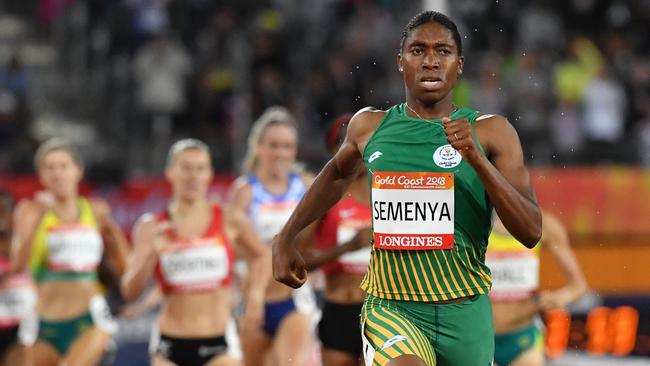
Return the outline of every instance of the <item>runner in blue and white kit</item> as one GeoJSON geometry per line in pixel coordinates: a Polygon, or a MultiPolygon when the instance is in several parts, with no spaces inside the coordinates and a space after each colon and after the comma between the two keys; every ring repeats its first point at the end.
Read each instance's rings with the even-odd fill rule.
{"type": "MultiPolygon", "coordinates": [[[[297,132],[294,118],[284,107],[270,107],[254,124],[249,137],[248,152],[244,165],[244,173],[234,184],[232,190],[232,204],[236,207],[247,211],[261,239],[270,245],[271,240],[281,229],[302,197],[311,178],[295,171],[297,148],[297,132]]],[[[272,365],[304,365],[313,344],[312,314],[315,307],[311,290],[302,290],[297,292],[279,282],[271,281],[266,292],[265,319],[261,329],[241,333],[242,349],[246,365],[264,365],[271,356],[272,365]]]]}

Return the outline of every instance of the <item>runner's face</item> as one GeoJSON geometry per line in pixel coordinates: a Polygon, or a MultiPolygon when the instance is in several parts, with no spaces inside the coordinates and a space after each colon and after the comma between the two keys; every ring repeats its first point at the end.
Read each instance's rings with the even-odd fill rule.
{"type": "Polygon", "coordinates": [[[166,172],[166,176],[171,185],[174,196],[183,200],[190,201],[194,201],[206,198],[213,175],[213,171],[210,157],[207,152],[199,149],[188,149],[177,153],[172,163],[168,168],[166,172]]]}
{"type": "Polygon", "coordinates": [[[75,161],[71,154],[67,151],[63,150],[55,150],[46,154],[39,163],[38,171],[40,180],[42,185],[55,196],[61,198],[67,198],[76,196],[78,185],[82,177],[82,169],[75,161]]]}
{"type": "Polygon", "coordinates": [[[257,153],[260,169],[267,171],[276,176],[283,176],[289,174],[295,162],[297,153],[297,133],[295,128],[285,125],[277,125],[268,126],[264,131],[257,148],[257,153]]]}
{"type": "Polygon", "coordinates": [[[406,39],[404,43],[404,48],[398,56],[398,66],[402,71],[405,85],[408,93],[415,99],[427,103],[436,103],[448,95],[454,88],[458,77],[462,72],[464,58],[459,56],[457,45],[453,38],[452,32],[437,22],[428,22],[413,30],[406,39]]]}

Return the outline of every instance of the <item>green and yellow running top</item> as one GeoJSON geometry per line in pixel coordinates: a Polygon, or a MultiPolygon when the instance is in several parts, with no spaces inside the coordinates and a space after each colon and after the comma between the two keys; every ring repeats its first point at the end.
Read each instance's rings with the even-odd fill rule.
{"type": "Polygon", "coordinates": [[[43,215],[34,235],[31,245],[31,251],[29,265],[36,282],[51,281],[95,281],[97,277],[97,270],[103,254],[104,246],[102,238],[99,232],[98,225],[90,204],[86,199],[80,197],[78,201],[79,211],[79,218],[75,224],[62,223],[60,219],[53,211],[49,210],[43,215]]]}
{"type": "MultiPolygon", "coordinates": [[[[406,114],[405,103],[390,108],[365,147],[363,158],[371,188],[374,240],[369,270],[360,286],[371,295],[379,298],[425,302],[447,300],[489,292],[492,280],[489,268],[485,264],[485,254],[492,223],[493,209],[483,185],[475,171],[447,141],[440,119],[430,120],[417,119],[406,114]]],[[[472,127],[479,112],[466,108],[458,108],[449,118],[466,118],[472,127]]],[[[476,144],[482,149],[478,139],[476,144]]]]}

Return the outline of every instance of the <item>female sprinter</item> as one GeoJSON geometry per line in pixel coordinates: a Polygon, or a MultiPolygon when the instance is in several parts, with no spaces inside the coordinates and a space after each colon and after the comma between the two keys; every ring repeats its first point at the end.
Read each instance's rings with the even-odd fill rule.
{"type": "Polygon", "coordinates": [[[543,218],[541,246],[548,249],[568,280],[566,285],[558,290],[538,292],[539,245],[532,250],[523,247],[505,228],[502,222],[497,219],[490,237],[485,263],[490,267],[493,278],[493,285],[490,295],[492,302],[495,333],[495,363],[500,366],[542,366],[544,362],[543,335],[539,327],[535,322],[535,317],[539,312],[565,306],[579,299],[587,290],[586,281],[570,248],[567,232],[558,220],[551,214],[543,211],[543,218]]]}
{"type": "Polygon", "coordinates": [[[522,149],[515,131],[503,116],[483,114],[467,107],[458,108],[452,103],[453,91],[464,66],[461,37],[455,23],[441,12],[424,11],[413,18],[404,29],[397,56],[397,69],[402,73],[406,100],[384,111],[366,107],[352,117],[344,142],[334,157],[322,170],[274,241],[273,248],[274,278],[292,287],[300,287],[306,278],[305,263],[295,242],[296,235],[334,206],[359,174],[367,174],[373,212],[373,250],[369,269],[360,286],[368,293],[361,314],[365,363],[377,366],[423,366],[490,365],[494,357],[492,309],[488,295],[492,280],[483,259],[495,209],[506,227],[524,245],[533,248],[541,237],[541,216],[523,159],[522,149]]]}
{"type": "Polygon", "coordinates": [[[225,337],[226,326],[231,316],[232,305],[231,283],[235,244],[241,244],[257,280],[248,288],[244,318],[247,325],[254,328],[261,322],[263,307],[263,293],[270,276],[268,251],[256,237],[244,213],[223,210],[220,206],[210,202],[207,196],[213,173],[209,148],[203,142],[193,139],[185,139],[177,142],[170,148],[165,175],[172,187],[172,198],[166,211],[157,215],[145,214],[134,228],[134,247],[122,285],[122,291],[125,298],[130,301],[135,299],[142,293],[151,277],[155,276],[163,293],[162,308],[158,323],[159,333],[152,346],[154,365],[200,366],[204,365],[227,366],[240,364],[229,355],[225,337]]]}
{"type": "Polygon", "coordinates": [[[111,217],[109,207],[101,200],[84,198],[78,195],[78,188],[83,172],[82,160],[72,147],[62,140],[52,139],[42,144],[36,152],[35,164],[41,184],[46,188],[35,200],[27,200],[20,203],[15,211],[15,229],[13,235],[12,271],[22,272],[29,267],[37,284],[38,337],[33,349],[35,365],[93,365],[99,362],[113,333],[117,327],[111,316],[105,300],[99,291],[98,278],[98,268],[104,257],[108,259],[113,271],[121,275],[124,269],[126,253],[126,239],[111,217]]]}
{"type": "MultiPolygon", "coordinates": [[[[271,107],[254,123],[248,140],[248,152],[244,164],[245,174],[235,182],[232,191],[232,204],[236,207],[247,211],[261,239],[270,245],[272,239],[280,230],[305,192],[308,179],[294,172],[297,150],[297,132],[294,117],[283,107],[271,107]]],[[[242,332],[241,337],[244,359],[247,366],[263,366],[269,356],[268,351],[273,347],[271,358],[276,366],[297,365],[304,366],[312,340],[311,316],[306,308],[297,309],[302,304],[294,302],[294,290],[278,282],[271,281],[266,291],[265,320],[263,326],[258,329],[242,332]]]]}

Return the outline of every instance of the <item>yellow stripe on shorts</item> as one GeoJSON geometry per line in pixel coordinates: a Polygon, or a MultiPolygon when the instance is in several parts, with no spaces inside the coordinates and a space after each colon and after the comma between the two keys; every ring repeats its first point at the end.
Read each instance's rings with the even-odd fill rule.
{"type": "Polygon", "coordinates": [[[403,355],[414,355],[420,358],[429,366],[436,366],[436,359],[434,349],[423,332],[419,329],[410,321],[398,313],[378,304],[366,301],[362,310],[362,325],[365,338],[375,351],[374,358],[372,366],[384,366],[391,360],[403,355]]]}

